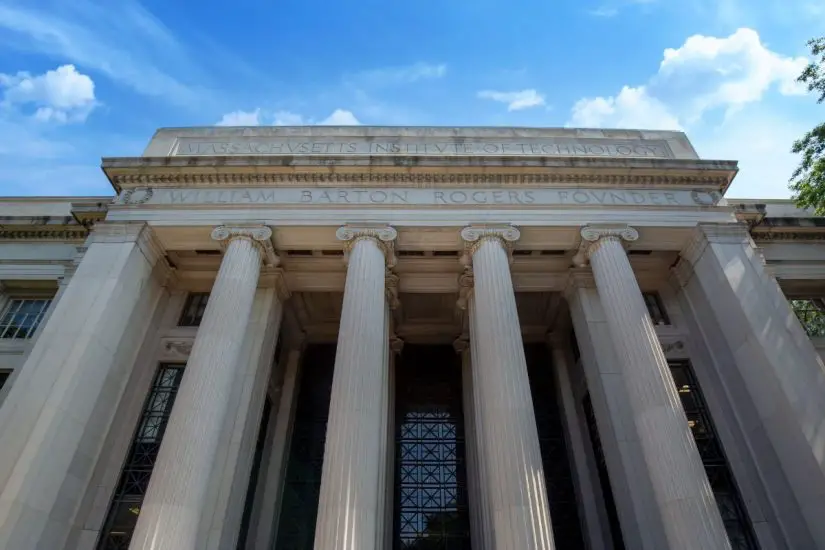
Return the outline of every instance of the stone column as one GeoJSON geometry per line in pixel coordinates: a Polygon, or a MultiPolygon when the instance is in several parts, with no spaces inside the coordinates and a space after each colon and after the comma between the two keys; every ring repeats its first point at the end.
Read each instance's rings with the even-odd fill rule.
{"type": "Polygon", "coordinates": [[[492,539],[484,542],[492,549],[511,550],[549,550],[554,548],[547,495],[521,333],[509,265],[508,251],[512,242],[518,239],[519,231],[512,227],[467,227],[460,232],[467,245],[465,265],[473,264],[474,292],[470,305],[473,370],[473,390],[476,395],[476,429],[481,428],[479,454],[485,457],[481,470],[482,488],[489,500],[492,539]]]}
{"type": "Polygon", "coordinates": [[[589,226],[582,229],[583,251],[589,259],[623,375],[644,457],[670,549],[698,548],[717,549],[731,548],[726,533],[663,353],[622,242],[638,240],[638,231],[629,227],[611,227],[589,226]]]}
{"type": "Polygon", "coordinates": [[[105,444],[106,437],[146,334],[151,330],[156,311],[165,293],[163,286],[169,273],[160,246],[145,223],[103,223],[97,225],[87,241],[88,248],[71,281],[38,338],[0,410],[0,548],[63,548],[72,530],[77,529],[75,515],[105,444]]]}
{"type": "Polygon", "coordinates": [[[552,333],[548,338],[552,356],[552,368],[563,415],[563,421],[565,428],[566,440],[570,448],[575,484],[584,521],[584,535],[591,549],[596,550],[600,549],[613,550],[609,531],[599,512],[594,484],[598,479],[591,476],[591,470],[588,466],[586,449],[582,431],[584,425],[578,413],[575,394],[570,372],[573,362],[569,346],[569,338],[562,334],[552,333]]]}
{"type": "Polygon", "coordinates": [[[389,387],[387,315],[387,297],[385,291],[386,264],[394,265],[392,243],[398,233],[391,227],[340,227],[336,236],[347,243],[348,266],[335,362],[314,546],[315,550],[377,550],[381,545],[385,513],[379,509],[384,489],[380,482],[386,478],[386,439],[388,435],[386,420],[389,387]]]}
{"type": "Polygon", "coordinates": [[[224,244],[226,251],[210,295],[210,299],[192,349],[141,511],[130,547],[134,550],[158,550],[163,549],[192,550],[196,548],[199,523],[203,514],[213,466],[233,387],[239,377],[238,365],[259,278],[262,258],[273,264],[270,239],[272,232],[268,227],[229,227],[221,226],[212,231],[212,237],[224,244]]]}

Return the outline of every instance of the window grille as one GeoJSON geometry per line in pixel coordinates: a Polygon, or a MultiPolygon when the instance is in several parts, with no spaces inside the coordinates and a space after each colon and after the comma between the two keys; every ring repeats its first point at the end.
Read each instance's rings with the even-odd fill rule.
{"type": "Polygon", "coordinates": [[[15,298],[10,299],[0,320],[0,338],[9,339],[27,339],[33,336],[52,301],[50,298],[15,298]]]}
{"type": "Polygon", "coordinates": [[[178,325],[186,327],[198,327],[202,320],[209,298],[209,293],[189,293],[180,319],[178,325]]]}
{"type": "Polygon", "coordinates": [[[744,504],[706,406],[702,392],[695,377],[692,367],[687,360],[669,362],[672,377],[686,414],[689,426],[695,441],[733,550],[754,550],[758,548],[744,504]]]}
{"type": "Polygon", "coordinates": [[[821,299],[795,299],[790,301],[791,307],[808,335],[812,337],[820,337],[825,336],[825,301],[821,299]]]}
{"type": "Polygon", "coordinates": [[[654,325],[669,325],[670,323],[665,309],[659,294],[655,292],[643,292],[643,297],[646,307],[654,325]]]}
{"type": "Polygon", "coordinates": [[[142,414],[116,488],[98,545],[98,550],[127,550],[132,537],[165,431],[183,374],[184,364],[161,364],[157,372],[143,409],[142,414]]]}

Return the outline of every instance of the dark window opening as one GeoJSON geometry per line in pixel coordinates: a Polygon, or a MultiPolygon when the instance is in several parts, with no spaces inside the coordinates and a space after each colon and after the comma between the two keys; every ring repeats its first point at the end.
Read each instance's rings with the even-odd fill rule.
{"type": "Polygon", "coordinates": [[[654,325],[670,325],[670,322],[660,296],[657,292],[644,292],[642,294],[646,307],[654,325]]]}
{"type": "Polygon", "coordinates": [[[759,548],[740,493],[717,435],[703,396],[689,361],[669,361],[672,377],[687,417],[688,422],[704,466],[733,550],[755,550],[759,548]]]}
{"type": "Polygon", "coordinates": [[[1,390],[10,376],[11,372],[9,371],[0,371],[0,388],[1,390]]]}
{"type": "Polygon", "coordinates": [[[571,469],[556,388],[551,366],[550,355],[544,344],[530,344],[525,346],[525,354],[541,454],[556,550],[581,550],[585,548],[571,469]]]}
{"type": "Polygon", "coordinates": [[[209,293],[189,293],[186,300],[178,325],[185,327],[197,327],[201,324],[209,298],[209,293]]]}
{"type": "Polygon", "coordinates": [[[98,550],[127,550],[136,525],[142,502],[147,490],[153,469],[184,371],[183,364],[161,364],[156,374],[142,411],[141,417],[118,482],[98,544],[98,550]]]}
{"type": "Polygon", "coordinates": [[[299,376],[300,382],[286,469],[274,548],[289,550],[313,550],[315,529],[320,493],[326,432],[329,410],[336,345],[310,345],[305,352],[299,376]]]}
{"type": "Polygon", "coordinates": [[[596,423],[595,415],[589,393],[583,398],[582,405],[589,437],[595,460],[599,479],[599,484],[602,494],[613,546],[615,550],[625,550],[620,523],[610,482],[602,446],[596,423]]]}
{"type": "Polygon", "coordinates": [[[467,500],[460,359],[450,346],[405,346],[396,368],[395,456],[395,488],[393,549],[398,550],[470,550],[469,517],[467,500]]]}
{"type": "Polygon", "coordinates": [[[456,257],[459,255],[457,251],[433,251],[433,256],[436,257],[456,257]]]}
{"type": "Polygon", "coordinates": [[[264,446],[268,430],[272,407],[272,403],[268,395],[265,400],[253,457],[253,462],[247,487],[245,503],[239,533],[238,542],[236,548],[242,550],[246,548],[246,544],[254,501],[259,478],[264,446]]]}

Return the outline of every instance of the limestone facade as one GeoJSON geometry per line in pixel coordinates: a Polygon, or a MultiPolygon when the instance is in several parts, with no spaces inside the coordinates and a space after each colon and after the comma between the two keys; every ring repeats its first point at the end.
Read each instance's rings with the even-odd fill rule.
{"type": "Polygon", "coordinates": [[[452,547],[487,550],[755,548],[783,550],[825,547],[825,222],[785,201],[736,200],[724,196],[737,171],[736,161],[700,159],[682,132],[505,128],[265,127],[160,129],[140,157],[102,159],[112,197],[0,198],[0,470],[0,547],[20,549],[245,549],[390,550],[410,541],[428,487],[441,490],[438,511],[453,521],[418,525],[420,538],[456,537],[452,547]],[[406,409],[412,390],[411,358],[449,345],[455,372],[433,373],[457,387],[449,421],[437,420],[443,439],[437,459],[411,429],[433,429],[434,419],[410,425],[420,409],[406,409]],[[314,487],[308,508],[295,505],[299,485],[314,487]],[[294,480],[304,450],[310,475],[294,480]]]}

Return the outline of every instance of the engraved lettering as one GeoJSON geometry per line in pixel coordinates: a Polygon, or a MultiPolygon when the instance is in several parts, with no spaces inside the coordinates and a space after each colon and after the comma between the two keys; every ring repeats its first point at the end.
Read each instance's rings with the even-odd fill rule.
{"type": "Polygon", "coordinates": [[[659,193],[654,192],[650,192],[647,194],[648,198],[652,204],[657,205],[662,205],[661,198],[662,198],[659,193]]]}
{"type": "Polygon", "coordinates": [[[514,191],[509,191],[508,193],[509,199],[511,204],[517,204],[515,203],[523,204],[523,203],[519,196],[518,192],[514,191]]]}
{"type": "Polygon", "coordinates": [[[276,203],[275,196],[275,190],[267,190],[265,191],[263,190],[258,192],[258,196],[255,202],[272,203],[276,203]]]}
{"type": "Polygon", "coordinates": [[[486,203],[487,201],[486,197],[486,193],[482,192],[473,192],[472,194],[472,198],[474,202],[481,203],[486,203]]]}
{"type": "Polygon", "coordinates": [[[176,191],[172,190],[170,195],[171,203],[181,203],[198,202],[192,199],[197,197],[197,192],[187,191],[176,191]]]}
{"type": "Polygon", "coordinates": [[[444,197],[444,192],[440,191],[435,191],[434,194],[434,198],[435,202],[439,202],[446,204],[447,202],[444,197]]]}
{"type": "Polygon", "coordinates": [[[601,195],[598,191],[594,191],[590,193],[596,201],[600,204],[604,204],[605,199],[606,195],[606,192],[601,192],[601,195]]]}
{"type": "Polygon", "coordinates": [[[588,196],[585,192],[581,191],[575,191],[572,196],[574,201],[580,204],[586,204],[590,202],[590,200],[588,196]]]}
{"type": "Polygon", "coordinates": [[[627,204],[627,199],[624,193],[618,192],[613,192],[611,191],[610,193],[613,204],[619,204],[617,203],[627,204]]]}
{"type": "Polygon", "coordinates": [[[370,194],[370,202],[375,203],[382,203],[386,202],[387,198],[387,193],[380,191],[376,191],[370,194]]]}
{"type": "Polygon", "coordinates": [[[391,202],[395,203],[398,202],[404,203],[408,203],[408,192],[406,191],[400,192],[396,191],[392,191],[391,196],[391,202]]]}
{"type": "Polygon", "coordinates": [[[642,204],[646,203],[645,196],[640,193],[634,192],[630,192],[630,195],[632,199],[635,204],[642,204]]]}
{"type": "Polygon", "coordinates": [[[309,190],[302,190],[301,195],[301,202],[306,202],[310,203],[313,201],[312,192],[309,190]]]}
{"type": "Polygon", "coordinates": [[[502,191],[494,191],[492,194],[494,203],[499,204],[504,204],[504,200],[503,193],[502,191]]]}
{"type": "Polygon", "coordinates": [[[534,196],[533,195],[533,191],[526,191],[524,192],[525,202],[527,204],[532,204],[535,200],[534,196]]]}
{"type": "Polygon", "coordinates": [[[669,192],[664,193],[667,203],[676,205],[680,205],[679,201],[676,198],[674,194],[669,192]]]}
{"type": "Polygon", "coordinates": [[[320,195],[318,199],[318,202],[325,201],[328,203],[332,203],[333,202],[328,192],[324,190],[320,195]]]}
{"type": "Polygon", "coordinates": [[[564,204],[568,199],[568,193],[566,192],[559,192],[559,199],[562,204],[564,204]]]}
{"type": "Polygon", "coordinates": [[[339,190],[338,193],[338,198],[339,202],[344,202],[349,203],[348,195],[346,190],[339,190]]]}
{"type": "Polygon", "coordinates": [[[452,192],[449,197],[451,202],[455,203],[464,204],[467,200],[467,195],[463,192],[452,192]]]}

